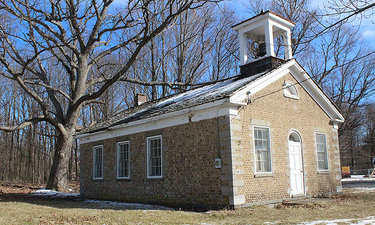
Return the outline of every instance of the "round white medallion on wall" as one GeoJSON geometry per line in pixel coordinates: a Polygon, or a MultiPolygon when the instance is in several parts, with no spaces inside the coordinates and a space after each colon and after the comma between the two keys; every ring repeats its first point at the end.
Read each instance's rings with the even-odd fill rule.
{"type": "Polygon", "coordinates": [[[296,87],[295,84],[294,84],[290,82],[285,82],[283,86],[283,92],[285,97],[296,99],[299,99],[298,92],[296,87]]]}

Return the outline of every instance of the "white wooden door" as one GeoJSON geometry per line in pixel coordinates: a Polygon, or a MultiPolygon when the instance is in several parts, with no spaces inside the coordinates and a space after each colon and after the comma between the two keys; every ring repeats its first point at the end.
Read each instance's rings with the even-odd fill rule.
{"type": "Polygon", "coordinates": [[[290,170],[290,180],[291,192],[291,196],[302,195],[304,194],[304,185],[302,161],[302,157],[301,144],[300,142],[290,141],[289,142],[289,150],[290,170]]]}

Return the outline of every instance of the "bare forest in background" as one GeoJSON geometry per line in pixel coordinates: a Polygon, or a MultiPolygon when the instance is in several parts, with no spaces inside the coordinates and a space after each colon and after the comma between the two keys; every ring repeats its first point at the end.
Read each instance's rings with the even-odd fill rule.
{"type": "MultiPolygon", "coordinates": [[[[17,130],[9,133],[1,132],[0,139],[0,181],[36,183],[46,183],[49,174],[53,159],[54,149],[56,136],[56,132],[53,127],[45,123],[41,123],[21,130],[17,130]]],[[[1,111],[0,124],[9,124],[13,125],[18,124],[25,118],[29,118],[29,114],[34,114],[38,113],[38,109],[32,101],[13,83],[3,79],[0,86],[0,103],[3,107],[0,108],[1,111]]],[[[79,179],[79,161],[78,157],[77,146],[73,145],[71,150],[72,154],[69,160],[69,174],[68,176],[70,181],[79,179]]]]}
{"type": "MultiPolygon", "coordinates": [[[[340,109],[346,120],[340,127],[341,164],[353,167],[373,167],[372,160],[375,156],[375,104],[373,100],[375,85],[374,51],[363,38],[359,28],[346,24],[364,15],[368,17],[372,16],[372,12],[356,11],[373,4],[361,5],[353,5],[344,1],[331,5],[329,9],[314,8],[309,0],[285,0],[249,1],[247,5],[239,6],[249,8],[246,16],[236,14],[234,10],[225,4],[208,4],[195,9],[188,9],[176,16],[170,27],[152,38],[141,50],[127,72],[100,95],[82,105],[77,123],[78,127],[86,127],[113,115],[134,105],[134,100],[137,93],[147,94],[148,100],[154,100],[192,88],[201,83],[210,82],[237,75],[239,71],[239,65],[237,35],[230,27],[242,20],[257,14],[263,9],[270,9],[295,22],[296,26],[292,31],[293,55],[340,109]]],[[[56,127],[43,121],[21,129],[16,129],[12,132],[0,131],[0,181],[46,183],[53,163],[58,135],[56,127]]],[[[2,67],[0,79],[0,125],[14,127],[40,114],[41,109],[39,103],[22,89],[13,78],[6,74],[6,69],[2,67]]],[[[114,54],[107,55],[91,67],[88,76],[92,78],[104,78],[109,74],[114,74],[123,67],[129,57],[125,51],[119,51],[114,54]]],[[[64,90],[67,79],[62,65],[52,57],[42,63],[54,74],[52,82],[55,89],[64,90]]],[[[79,153],[76,143],[72,143],[70,150],[68,164],[68,180],[79,180],[79,153]]],[[[46,94],[46,86],[33,83],[32,90],[42,96],[46,94]]],[[[86,94],[98,92],[102,87],[99,83],[89,87],[86,94]]],[[[57,101],[65,103],[66,99],[62,94],[57,96],[57,101]]],[[[5,24],[6,16],[0,16],[0,23],[5,24]]],[[[152,22],[150,26],[150,30],[157,29],[152,22]]],[[[276,51],[281,53],[282,49],[277,47],[276,51]]],[[[256,48],[249,43],[254,52],[256,48]]],[[[1,43],[6,42],[2,36],[1,43]]]]}

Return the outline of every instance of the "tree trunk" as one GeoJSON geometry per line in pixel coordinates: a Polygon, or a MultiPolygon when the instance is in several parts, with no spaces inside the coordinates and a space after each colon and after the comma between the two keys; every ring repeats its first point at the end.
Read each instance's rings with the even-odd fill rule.
{"type": "Polygon", "coordinates": [[[54,158],[52,165],[50,174],[48,179],[46,188],[64,192],[68,191],[68,166],[71,150],[73,143],[74,138],[73,137],[73,132],[68,132],[64,135],[60,133],[58,137],[56,142],[56,146],[54,158]]]}
{"type": "Polygon", "coordinates": [[[73,159],[72,161],[73,153],[73,144],[71,147],[71,151],[68,163],[68,181],[70,182],[72,179],[72,173],[73,159]]]}
{"type": "MultiPolygon", "coordinates": [[[[151,50],[151,79],[153,82],[157,80],[156,70],[155,63],[155,53],[154,40],[151,40],[150,44],[151,50]]],[[[157,92],[156,85],[152,85],[152,99],[154,102],[157,98],[157,92]]]]}
{"type": "Polygon", "coordinates": [[[374,149],[375,151],[374,146],[374,142],[375,141],[371,140],[371,148],[370,153],[371,157],[370,155],[371,164],[371,168],[375,167],[374,166],[374,149]]]}
{"type": "Polygon", "coordinates": [[[76,139],[75,142],[75,179],[77,182],[79,177],[78,166],[78,144],[76,139]]]}

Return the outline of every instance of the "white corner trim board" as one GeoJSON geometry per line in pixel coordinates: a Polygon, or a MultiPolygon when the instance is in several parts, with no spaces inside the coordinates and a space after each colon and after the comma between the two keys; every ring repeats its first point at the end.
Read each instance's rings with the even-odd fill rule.
{"type": "Polygon", "coordinates": [[[228,99],[217,100],[217,101],[190,108],[169,113],[154,117],[136,121],[125,124],[119,125],[105,130],[92,133],[81,134],[76,136],[79,140],[80,145],[83,144],[107,139],[153,130],[179,125],[187,123],[192,122],[215,118],[219,116],[230,115],[237,115],[237,110],[238,106],[244,105],[244,103],[234,103],[228,102],[228,99]]]}

